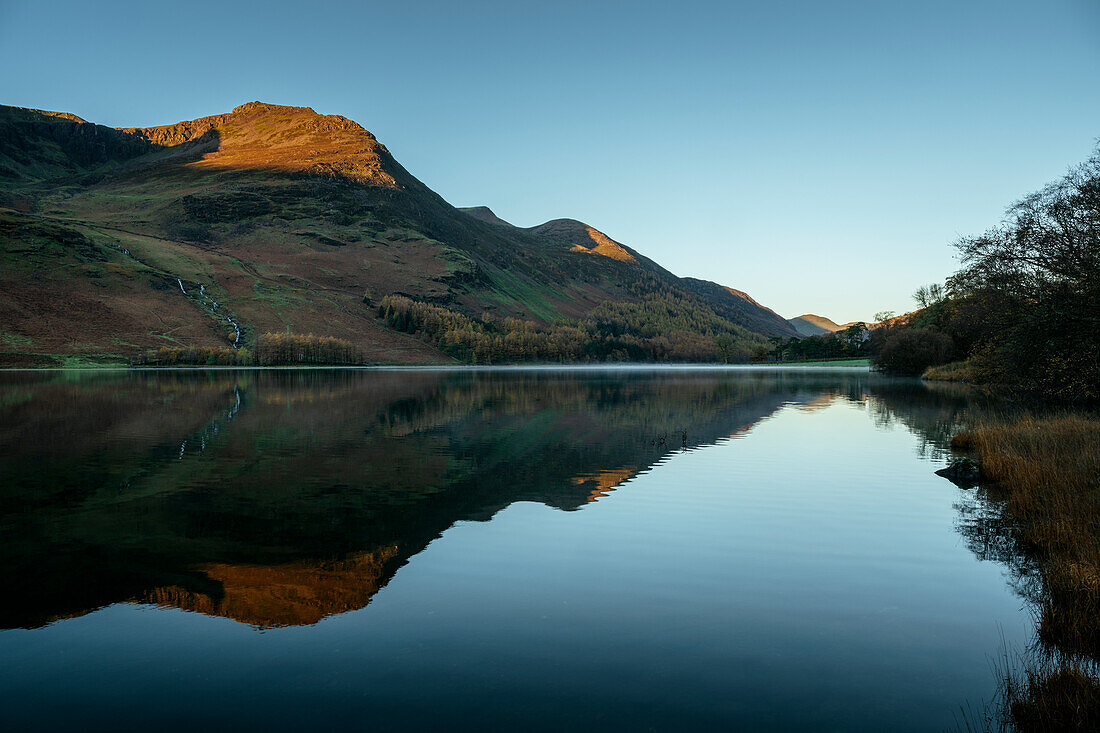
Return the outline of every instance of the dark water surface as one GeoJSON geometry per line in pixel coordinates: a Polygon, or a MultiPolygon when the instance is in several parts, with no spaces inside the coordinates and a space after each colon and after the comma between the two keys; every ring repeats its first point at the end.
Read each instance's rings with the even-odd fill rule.
{"type": "Polygon", "coordinates": [[[977,499],[932,473],[945,462],[944,441],[966,415],[982,408],[969,393],[839,369],[793,370],[659,370],[11,372],[0,374],[0,724],[4,730],[486,729],[491,730],[937,730],[953,727],[958,711],[994,695],[990,661],[1003,643],[1026,645],[1033,626],[998,563],[980,561],[959,527],[977,499]]]}

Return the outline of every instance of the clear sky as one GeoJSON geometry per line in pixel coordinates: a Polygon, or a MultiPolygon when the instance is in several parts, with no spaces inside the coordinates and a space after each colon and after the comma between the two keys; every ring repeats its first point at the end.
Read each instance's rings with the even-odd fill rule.
{"type": "Polygon", "coordinates": [[[841,322],[914,307],[909,295],[919,285],[942,280],[955,269],[953,239],[995,225],[1007,204],[1058,176],[1090,154],[1100,133],[1100,3],[1096,0],[923,0],[696,2],[255,2],[0,2],[0,103],[65,111],[111,126],[148,126],[219,113],[252,99],[307,107],[352,118],[376,134],[406,168],[455,205],[488,205],[502,218],[525,227],[559,216],[581,219],[682,275],[702,277],[740,288],[787,317],[811,311],[841,322]]]}

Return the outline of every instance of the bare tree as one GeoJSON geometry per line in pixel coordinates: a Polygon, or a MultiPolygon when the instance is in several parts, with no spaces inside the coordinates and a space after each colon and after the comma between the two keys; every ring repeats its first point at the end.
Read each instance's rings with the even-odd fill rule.
{"type": "Polygon", "coordinates": [[[929,285],[918,288],[913,294],[913,298],[921,308],[927,308],[940,302],[944,296],[944,289],[939,283],[934,283],[929,285]]]}

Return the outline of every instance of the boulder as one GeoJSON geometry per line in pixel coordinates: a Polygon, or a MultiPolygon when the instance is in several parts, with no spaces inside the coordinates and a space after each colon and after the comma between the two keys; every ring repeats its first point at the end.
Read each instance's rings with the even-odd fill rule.
{"type": "Polygon", "coordinates": [[[935,472],[938,475],[946,478],[956,484],[965,488],[971,487],[977,484],[981,477],[981,471],[979,466],[974,460],[967,458],[960,458],[955,460],[948,466],[935,472]]]}

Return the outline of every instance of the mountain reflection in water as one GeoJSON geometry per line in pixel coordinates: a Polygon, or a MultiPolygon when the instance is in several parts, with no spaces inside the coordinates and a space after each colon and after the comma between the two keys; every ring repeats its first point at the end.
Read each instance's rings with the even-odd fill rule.
{"type": "Polygon", "coordinates": [[[486,519],[515,501],[535,501],[563,510],[576,510],[608,493],[670,454],[738,436],[791,400],[810,408],[839,399],[863,400],[868,375],[859,372],[831,375],[817,388],[804,377],[668,372],[289,371],[143,372],[89,376],[71,381],[53,376],[7,376],[0,434],[0,472],[3,543],[0,581],[10,594],[0,613],[3,627],[33,627],[121,601],[168,605],[261,626],[305,625],[365,605],[403,564],[456,521],[486,519]]]}
{"type": "Polygon", "coordinates": [[[219,729],[315,727],[318,705],[332,727],[431,728],[806,729],[923,730],[947,727],[961,704],[978,705],[995,690],[987,661],[1001,639],[1024,644],[1034,628],[1003,574],[996,536],[980,535],[983,499],[934,475],[955,428],[990,407],[970,390],[885,378],[862,370],[610,369],[396,370],[233,370],[0,373],[0,659],[0,728],[112,729],[123,714],[133,725],[183,727],[208,712],[219,729]]]}

